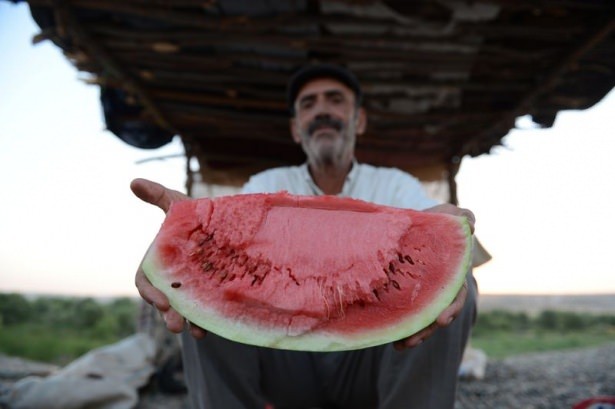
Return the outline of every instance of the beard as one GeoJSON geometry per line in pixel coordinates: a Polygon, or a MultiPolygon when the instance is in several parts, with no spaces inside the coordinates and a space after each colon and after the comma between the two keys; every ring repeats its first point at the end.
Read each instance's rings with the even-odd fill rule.
{"type": "Polygon", "coordinates": [[[354,150],[353,138],[348,134],[355,131],[348,128],[347,124],[340,120],[327,115],[323,115],[318,117],[311,121],[301,134],[303,150],[309,158],[315,160],[324,165],[329,166],[333,166],[339,163],[347,153],[348,150],[354,150]]]}
{"type": "Polygon", "coordinates": [[[327,144],[327,146],[323,146],[322,142],[320,146],[319,145],[318,156],[319,162],[327,166],[332,166],[338,163],[342,153],[340,149],[335,149],[331,144],[327,144]]]}

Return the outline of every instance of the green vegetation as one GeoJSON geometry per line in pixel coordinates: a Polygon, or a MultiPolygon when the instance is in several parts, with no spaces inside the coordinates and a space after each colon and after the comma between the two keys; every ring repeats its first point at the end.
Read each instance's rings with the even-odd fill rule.
{"type": "Polygon", "coordinates": [[[615,315],[603,315],[547,310],[535,315],[529,315],[524,313],[496,310],[480,313],[473,333],[471,342],[474,347],[484,350],[490,358],[502,358],[513,355],[524,353],[573,348],[589,347],[614,342],[615,338],[615,315]]]}
{"type": "Polygon", "coordinates": [[[105,303],[91,298],[39,297],[30,300],[19,294],[0,294],[0,353],[59,364],[64,364],[92,349],[115,342],[135,332],[139,301],[128,298],[118,298],[105,303]]]}
{"type": "MultiPolygon", "coordinates": [[[[138,313],[139,301],[135,299],[121,298],[104,302],[90,298],[41,297],[29,299],[19,294],[0,294],[0,353],[59,364],[66,364],[91,349],[110,344],[134,333],[138,313]]],[[[472,337],[472,345],[485,351],[490,358],[501,358],[517,354],[550,350],[594,346],[615,341],[615,314],[601,315],[546,310],[536,315],[495,310],[480,313],[472,337]]]]}

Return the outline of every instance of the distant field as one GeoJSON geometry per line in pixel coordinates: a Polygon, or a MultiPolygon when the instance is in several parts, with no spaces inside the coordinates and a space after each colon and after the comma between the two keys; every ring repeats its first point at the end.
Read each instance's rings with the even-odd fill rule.
{"type": "Polygon", "coordinates": [[[615,314],[615,294],[575,295],[501,295],[481,294],[479,297],[479,311],[506,310],[506,311],[525,312],[529,314],[538,313],[545,310],[566,311],[582,313],[611,314],[615,314]]]}
{"type": "MultiPolygon", "coordinates": [[[[141,302],[135,298],[101,299],[70,297],[28,296],[0,293],[0,354],[59,364],[65,364],[92,349],[115,342],[134,333],[138,321],[141,302]]],[[[472,345],[485,351],[490,358],[504,358],[512,355],[541,351],[589,347],[612,343],[615,338],[615,294],[605,295],[550,296],[536,295],[480,295],[479,300],[479,315],[472,332],[472,345]]]]}

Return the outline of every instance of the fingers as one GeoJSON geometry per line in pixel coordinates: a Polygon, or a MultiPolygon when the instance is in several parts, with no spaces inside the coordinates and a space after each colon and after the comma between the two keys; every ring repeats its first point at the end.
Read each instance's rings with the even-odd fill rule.
{"type": "Polygon", "coordinates": [[[170,307],[170,305],[166,296],[166,295],[152,285],[145,275],[141,267],[137,271],[135,278],[135,284],[141,297],[147,302],[155,306],[159,311],[163,312],[167,311],[170,307]]]}
{"type": "Polygon", "coordinates": [[[460,208],[461,213],[460,216],[465,217],[467,220],[470,227],[471,232],[474,233],[475,227],[475,216],[473,212],[468,209],[462,208],[460,208]]]}
{"type": "Polygon", "coordinates": [[[465,281],[452,303],[444,310],[440,314],[432,324],[418,332],[407,338],[399,340],[393,343],[395,350],[402,350],[408,348],[412,348],[420,345],[423,341],[432,336],[437,329],[445,327],[451,324],[454,320],[461,312],[466,301],[468,292],[467,281],[465,281]]]}
{"type": "Polygon", "coordinates": [[[420,331],[407,338],[394,342],[394,347],[398,350],[402,350],[407,348],[411,348],[415,347],[419,345],[426,339],[430,337],[435,331],[439,327],[436,321],[427,327],[420,331]]]}
{"type": "Polygon", "coordinates": [[[468,209],[452,206],[452,211],[447,211],[447,213],[450,213],[457,216],[464,217],[465,217],[468,222],[470,229],[471,233],[474,233],[475,227],[475,216],[473,212],[468,209]]]}
{"type": "Polygon", "coordinates": [[[162,312],[162,316],[164,320],[168,330],[174,333],[181,333],[185,326],[185,318],[172,308],[170,308],[162,312]]]}
{"type": "Polygon", "coordinates": [[[173,202],[190,198],[182,193],[168,188],[158,183],[144,179],[137,178],[133,180],[130,185],[132,192],[140,199],[146,202],[154,205],[160,208],[166,213],[173,202]]]}
{"type": "MultiPolygon", "coordinates": [[[[168,330],[174,333],[181,333],[184,329],[186,325],[186,321],[184,317],[172,308],[170,308],[161,314],[164,320],[168,330]]],[[[193,337],[198,339],[202,339],[206,334],[205,330],[191,323],[188,323],[190,332],[193,337]]]]}
{"type": "Polygon", "coordinates": [[[202,339],[206,334],[206,331],[203,329],[191,323],[190,324],[190,332],[193,337],[198,339],[202,339]]]}
{"type": "Polygon", "coordinates": [[[444,327],[449,325],[461,312],[466,301],[468,292],[467,281],[465,281],[452,303],[438,316],[436,322],[440,327],[444,327]]]}
{"type": "MultiPolygon", "coordinates": [[[[145,275],[142,269],[139,268],[135,277],[135,283],[141,297],[148,303],[153,305],[161,314],[169,331],[176,333],[181,333],[186,325],[186,319],[170,306],[167,296],[152,285],[145,275]]],[[[203,338],[207,334],[205,330],[193,324],[190,324],[190,331],[192,336],[198,339],[203,338]]]]}
{"type": "MultiPolygon", "coordinates": [[[[167,327],[169,331],[176,333],[182,332],[186,324],[185,318],[170,306],[169,300],[163,292],[154,287],[145,275],[142,267],[139,267],[135,276],[135,284],[141,297],[147,302],[154,305],[161,313],[167,327]]],[[[158,207],[166,213],[173,202],[190,199],[184,193],[169,189],[158,183],[144,179],[134,179],[130,185],[132,192],[140,199],[147,203],[152,204],[158,207]]],[[[196,338],[201,338],[205,336],[206,331],[190,323],[190,333],[196,338]]]]}
{"type": "Polygon", "coordinates": [[[184,318],[171,307],[167,298],[166,295],[152,285],[145,275],[142,269],[139,268],[135,277],[135,284],[141,297],[147,302],[155,307],[161,314],[168,329],[174,333],[178,333],[182,331],[184,326],[184,318]]]}
{"type": "Polygon", "coordinates": [[[430,212],[445,213],[461,217],[465,217],[468,222],[471,232],[474,233],[475,223],[475,216],[471,210],[467,209],[458,207],[448,203],[444,203],[424,210],[430,212]]]}

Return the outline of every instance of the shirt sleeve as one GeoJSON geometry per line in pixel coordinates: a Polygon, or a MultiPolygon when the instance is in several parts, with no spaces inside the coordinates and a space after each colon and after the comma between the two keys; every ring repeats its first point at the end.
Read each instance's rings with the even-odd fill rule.
{"type": "Polygon", "coordinates": [[[396,183],[394,198],[395,203],[394,206],[418,210],[423,210],[440,204],[440,202],[433,198],[429,197],[423,186],[417,178],[405,172],[400,171],[395,179],[396,183]]]}

